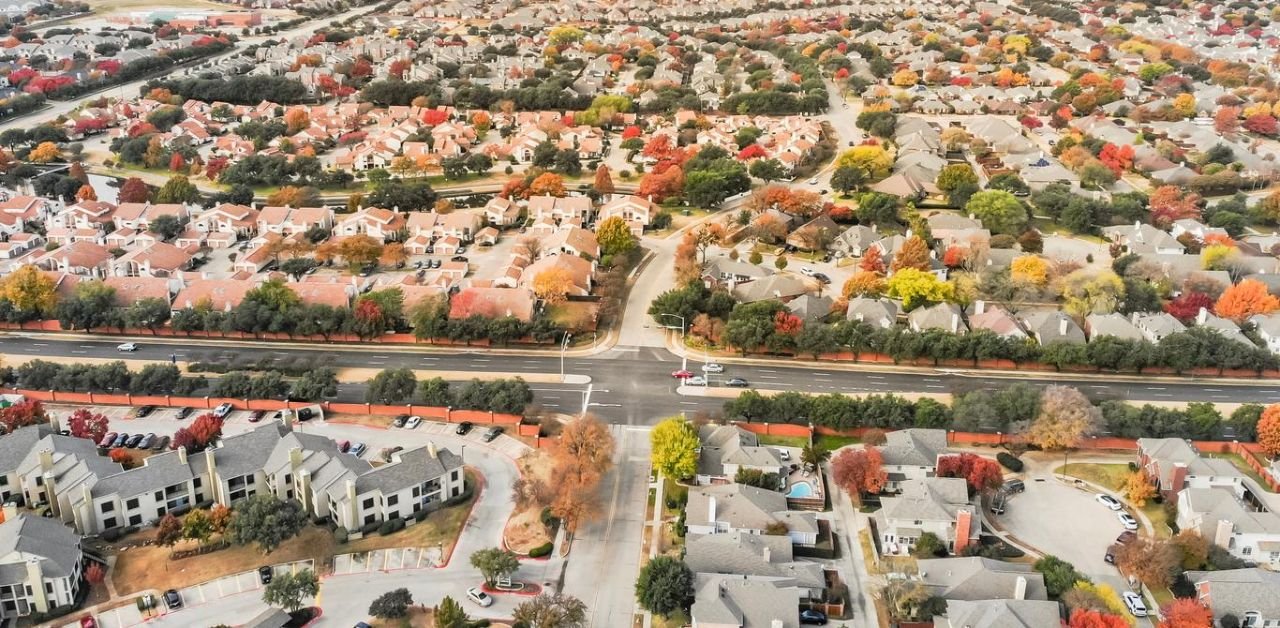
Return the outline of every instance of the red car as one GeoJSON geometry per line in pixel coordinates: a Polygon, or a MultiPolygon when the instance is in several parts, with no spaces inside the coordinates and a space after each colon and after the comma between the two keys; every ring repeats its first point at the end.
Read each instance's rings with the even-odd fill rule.
{"type": "Polygon", "coordinates": [[[685,369],[681,369],[673,372],[671,377],[678,379],[687,379],[693,377],[694,374],[690,371],[685,369]]]}
{"type": "Polygon", "coordinates": [[[79,621],[81,628],[97,628],[96,622],[92,616],[84,616],[79,621]]]}

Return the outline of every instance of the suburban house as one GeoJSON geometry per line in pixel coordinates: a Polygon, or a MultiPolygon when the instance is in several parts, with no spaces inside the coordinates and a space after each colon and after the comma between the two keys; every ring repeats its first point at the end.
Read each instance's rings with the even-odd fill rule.
{"type": "Polygon", "coordinates": [[[917,562],[920,582],[928,589],[931,596],[952,600],[1027,599],[1036,600],[1048,600],[1043,574],[1035,571],[1031,564],[1007,562],[976,556],[922,559],[917,562]]]}
{"type": "Polygon", "coordinates": [[[819,529],[813,512],[788,511],[785,495],[776,491],[743,484],[731,483],[696,487],[689,489],[685,521],[689,534],[712,534],[734,532],[749,534],[778,534],[777,530],[784,530],[794,544],[812,546],[817,543],[819,529]]]}
{"type": "Polygon", "coordinates": [[[1215,486],[1239,486],[1244,478],[1234,464],[1224,459],[1204,458],[1188,440],[1176,438],[1142,438],[1137,440],[1138,463],[1165,499],[1176,499],[1179,492],[1186,488],[1207,488],[1215,486]]]}
{"type": "Polygon", "coordinates": [[[600,222],[612,217],[618,217],[631,226],[633,232],[638,234],[652,222],[653,218],[662,210],[659,206],[645,198],[632,195],[616,195],[600,208],[599,217],[600,222]]]}
{"type": "Polygon", "coordinates": [[[397,239],[402,231],[406,228],[406,220],[403,215],[391,210],[374,207],[368,207],[344,217],[333,226],[333,234],[337,236],[351,236],[359,234],[367,235],[381,242],[385,242],[397,239]]]}
{"type": "Polygon", "coordinates": [[[977,503],[969,497],[966,480],[960,478],[931,477],[902,483],[900,495],[881,497],[882,508],[872,516],[884,554],[892,555],[908,555],[922,533],[929,532],[937,536],[951,553],[959,553],[971,543],[977,542],[981,529],[977,503]]]}
{"type": "Polygon", "coordinates": [[[757,435],[733,425],[709,425],[701,426],[699,433],[701,443],[696,480],[699,485],[732,482],[739,468],[753,469],[768,473],[782,474],[784,465],[777,451],[769,447],[760,446],[757,435]]]}
{"type": "Polygon", "coordinates": [[[799,628],[798,611],[801,601],[801,590],[796,587],[733,575],[699,574],[695,578],[694,601],[690,610],[690,618],[693,626],[715,628],[799,628]]]}
{"type": "Polygon", "coordinates": [[[1061,624],[1059,605],[1058,601],[1001,599],[972,601],[964,600],[947,600],[947,615],[934,617],[934,628],[1042,628],[1061,624]]]}
{"type": "Polygon", "coordinates": [[[84,557],[81,547],[81,537],[57,520],[32,515],[18,514],[15,507],[7,504],[3,521],[0,525],[0,619],[7,620],[36,613],[47,613],[53,609],[75,605],[82,586],[87,586],[83,579],[84,557]]]}
{"type": "Polygon", "coordinates": [[[1198,488],[1186,488],[1179,493],[1177,505],[1177,525],[1180,530],[1194,529],[1205,539],[1243,560],[1273,568],[1280,566],[1280,516],[1276,496],[1258,489],[1252,480],[1246,478],[1239,485],[1198,488]]]}
{"type": "Polygon", "coordinates": [[[685,563],[694,574],[727,574],[750,580],[771,582],[779,586],[793,586],[801,588],[801,599],[819,598],[826,586],[821,563],[795,560],[793,556],[793,545],[787,537],[730,532],[722,534],[702,535],[690,534],[686,539],[685,563]]]}
{"type": "Polygon", "coordinates": [[[1247,568],[1217,571],[1187,571],[1185,577],[1194,586],[1197,600],[1212,612],[1216,626],[1227,615],[1233,615],[1243,628],[1266,628],[1280,625],[1280,573],[1259,568],[1247,568]]]}
{"type": "Polygon", "coordinates": [[[900,303],[882,297],[877,299],[873,299],[865,297],[856,297],[848,301],[846,313],[847,320],[863,322],[878,328],[888,329],[894,326],[901,311],[900,303]]]}
{"type": "Polygon", "coordinates": [[[938,458],[947,453],[947,433],[942,429],[911,428],[888,432],[885,436],[885,444],[878,448],[882,458],[882,467],[889,477],[883,492],[895,493],[900,490],[904,482],[920,480],[934,476],[938,458]]]}

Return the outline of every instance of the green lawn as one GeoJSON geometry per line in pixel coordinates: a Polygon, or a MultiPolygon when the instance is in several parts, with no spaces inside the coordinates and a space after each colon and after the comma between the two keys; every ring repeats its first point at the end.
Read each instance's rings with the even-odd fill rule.
{"type": "Polygon", "coordinates": [[[758,439],[761,445],[771,445],[788,447],[803,448],[809,444],[809,439],[801,436],[758,435],[758,439]]]}
{"type": "Polygon", "coordinates": [[[1076,463],[1058,467],[1053,473],[1058,474],[1063,474],[1082,479],[1118,492],[1122,487],[1126,477],[1130,472],[1127,464],[1109,464],[1076,463]]]}
{"type": "Polygon", "coordinates": [[[848,436],[826,435],[819,435],[816,439],[816,444],[826,450],[833,452],[848,445],[857,444],[861,442],[859,438],[848,436]]]}

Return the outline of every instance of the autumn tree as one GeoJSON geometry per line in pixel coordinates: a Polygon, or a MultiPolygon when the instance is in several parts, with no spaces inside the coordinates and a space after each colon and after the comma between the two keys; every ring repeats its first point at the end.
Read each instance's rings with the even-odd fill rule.
{"type": "Polygon", "coordinates": [[[61,160],[62,157],[61,152],[56,143],[47,141],[39,144],[28,153],[28,161],[35,163],[47,163],[61,160]]]}
{"type": "Polygon", "coordinates": [[[886,271],[886,266],[883,259],[883,253],[881,249],[873,246],[867,249],[860,260],[859,267],[862,271],[871,273],[884,274],[886,271]]]}
{"type": "Polygon", "coordinates": [[[1162,620],[1157,624],[1157,628],[1212,628],[1214,624],[1212,614],[1209,609],[1202,605],[1197,598],[1177,598],[1160,609],[1162,620]]]}
{"type": "Polygon", "coordinates": [[[119,190],[117,197],[120,203],[144,203],[149,200],[151,193],[150,189],[142,179],[135,177],[130,177],[124,181],[119,190]]]}
{"type": "Polygon", "coordinates": [[[530,182],[527,191],[529,196],[546,196],[563,197],[566,193],[563,177],[555,173],[548,172],[539,175],[530,182]]]}
{"type": "Polygon", "coordinates": [[[1048,275],[1049,267],[1047,262],[1041,257],[1034,255],[1024,255],[1014,259],[1010,266],[1010,278],[1016,282],[1043,288],[1048,282],[1048,275]]]}
{"type": "Polygon", "coordinates": [[[182,522],[169,511],[160,520],[157,526],[157,532],[155,536],[155,541],[159,546],[172,548],[179,541],[183,539],[182,522]]]}
{"type": "Polygon", "coordinates": [[[637,240],[629,225],[620,216],[612,216],[599,223],[596,230],[597,241],[601,247],[601,252],[605,255],[614,255],[627,253],[637,246],[637,240]]]}
{"type": "Polygon", "coordinates": [[[913,268],[904,268],[894,273],[886,283],[886,291],[889,296],[903,300],[903,309],[909,311],[928,303],[938,303],[954,299],[954,286],[939,279],[935,274],[913,268]]]}
{"type": "Polygon", "coordinates": [[[5,277],[0,279],[0,298],[6,301],[16,310],[33,318],[52,312],[57,302],[54,281],[42,273],[33,265],[25,264],[5,277]]]}
{"type": "Polygon", "coordinates": [[[905,240],[898,251],[894,256],[890,267],[891,271],[895,273],[905,268],[911,268],[923,271],[929,271],[931,267],[930,249],[923,239],[918,236],[914,235],[905,240]]]}
{"type": "Polygon", "coordinates": [[[878,298],[885,291],[885,282],[879,274],[866,271],[859,271],[847,280],[842,289],[842,295],[846,300],[858,297],[878,298]]]}
{"type": "Polygon", "coordinates": [[[607,165],[601,163],[597,168],[594,179],[593,187],[597,193],[603,196],[612,195],[615,190],[610,171],[607,165]]]}
{"type": "Polygon", "coordinates": [[[76,191],[76,200],[80,202],[89,201],[98,201],[96,192],[92,186],[88,184],[84,184],[76,191]]]}
{"type": "Polygon", "coordinates": [[[579,524],[599,512],[596,488],[604,474],[610,469],[615,448],[614,439],[607,426],[594,417],[588,415],[577,418],[564,426],[556,445],[551,454],[554,466],[552,475],[555,479],[555,496],[551,504],[552,513],[563,521],[567,532],[573,533],[579,524]]]}
{"type": "Polygon", "coordinates": [[[1266,285],[1255,279],[1245,279],[1226,289],[1215,304],[1214,311],[1220,316],[1242,323],[1254,315],[1271,313],[1280,308],[1280,300],[1270,294],[1266,285]]]}
{"type": "Polygon", "coordinates": [[[1175,185],[1166,185],[1155,189],[1150,195],[1149,202],[1152,223],[1159,228],[1168,228],[1174,221],[1182,219],[1199,219],[1201,214],[1200,204],[1202,199],[1197,194],[1188,192],[1175,185]]]}
{"type": "Polygon", "coordinates": [[[1113,550],[1116,564],[1122,571],[1137,578],[1153,590],[1168,588],[1182,563],[1182,553],[1170,539],[1143,536],[1126,543],[1115,546],[1113,550]]]}
{"type": "Polygon", "coordinates": [[[664,476],[679,480],[692,477],[696,473],[698,458],[697,450],[701,445],[696,428],[685,419],[672,417],[657,424],[650,433],[651,449],[651,460],[653,468],[664,476]]]}
{"type": "Polygon", "coordinates": [[[101,413],[96,413],[86,408],[80,408],[73,412],[68,420],[67,426],[72,436],[87,439],[94,443],[100,442],[109,430],[109,418],[101,413]]]}
{"type": "Polygon", "coordinates": [[[1264,452],[1273,458],[1280,456],[1280,404],[1272,404],[1265,409],[1256,424],[1257,442],[1264,452]]]}
{"type": "Polygon", "coordinates": [[[1045,450],[1054,450],[1075,447],[1081,439],[1096,432],[1102,423],[1101,411],[1090,402],[1078,389],[1066,386],[1054,385],[1046,388],[1041,395],[1039,415],[1029,424],[1025,435],[1028,441],[1045,450]]]}
{"type": "Polygon", "coordinates": [[[1071,614],[1066,628],[1131,628],[1124,617],[1096,610],[1076,609],[1071,614]]]}
{"type": "Polygon", "coordinates": [[[567,296],[574,288],[573,278],[565,268],[554,267],[543,271],[534,278],[532,285],[535,296],[549,304],[554,305],[564,302],[567,296]]]}
{"type": "Polygon", "coordinates": [[[994,234],[1019,234],[1026,225],[1028,220],[1027,210],[1020,200],[1011,193],[1003,190],[986,190],[972,195],[964,207],[965,212],[974,216],[988,229],[994,234]]]}
{"type": "Polygon", "coordinates": [[[936,474],[940,477],[953,477],[965,479],[971,491],[975,492],[988,491],[1000,487],[1003,481],[1003,473],[998,462],[970,453],[942,456],[937,459],[936,474]]]}
{"type": "Polygon", "coordinates": [[[314,206],[319,203],[319,191],[312,187],[302,187],[289,185],[280,188],[267,197],[266,202],[268,206],[297,208],[314,206]]]}
{"type": "Polygon", "coordinates": [[[1127,474],[1122,490],[1128,500],[1138,507],[1144,507],[1147,501],[1156,495],[1156,487],[1144,468],[1127,474]]]}
{"type": "Polygon", "coordinates": [[[831,464],[834,482],[847,493],[856,506],[861,506],[863,493],[878,493],[887,483],[888,477],[883,468],[883,460],[879,450],[872,448],[863,449],[845,449],[835,456],[831,464]]]}

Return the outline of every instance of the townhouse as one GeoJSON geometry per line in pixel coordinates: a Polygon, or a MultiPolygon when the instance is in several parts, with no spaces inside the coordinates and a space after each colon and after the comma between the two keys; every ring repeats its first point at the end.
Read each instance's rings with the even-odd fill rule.
{"type": "Polygon", "coordinates": [[[74,605],[80,597],[81,588],[88,586],[83,577],[86,561],[81,545],[81,536],[55,520],[31,515],[19,514],[14,506],[6,504],[3,521],[0,525],[0,620],[9,621],[36,613],[48,613],[56,609],[74,605]]]}
{"type": "Polygon", "coordinates": [[[932,533],[942,542],[949,552],[959,554],[970,544],[977,542],[981,531],[981,524],[977,502],[969,497],[966,481],[961,478],[928,477],[924,479],[902,482],[900,494],[881,498],[882,508],[872,517],[884,554],[908,555],[923,533],[932,533]]]}
{"type": "Polygon", "coordinates": [[[733,533],[778,535],[783,530],[794,545],[811,546],[817,545],[819,530],[815,513],[788,510],[785,495],[776,491],[743,484],[731,483],[696,487],[689,489],[685,518],[687,531],[691,534],[718,534],[733,533]]]}

